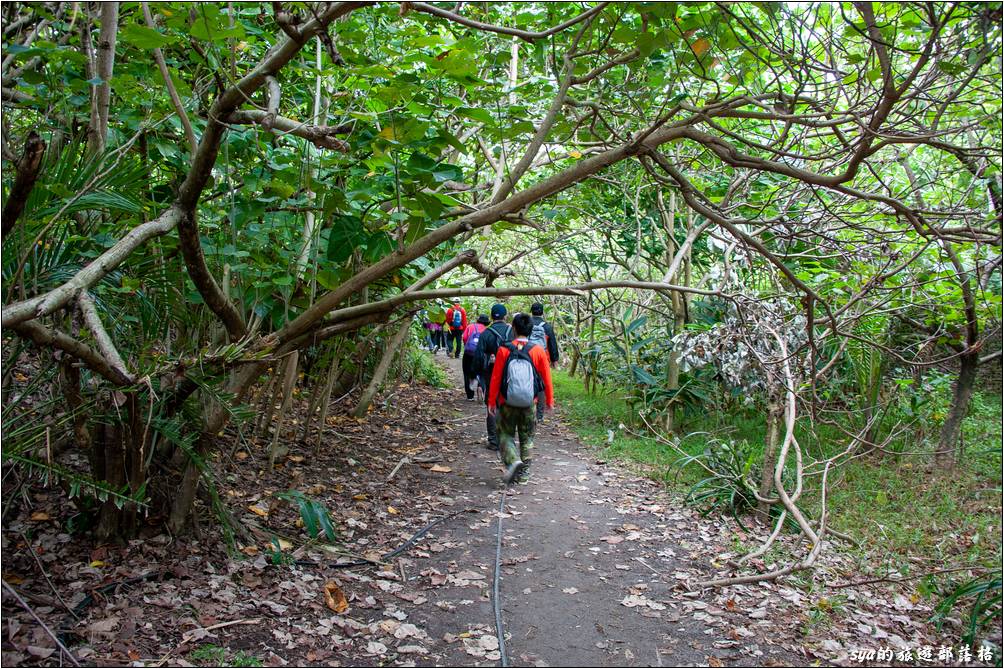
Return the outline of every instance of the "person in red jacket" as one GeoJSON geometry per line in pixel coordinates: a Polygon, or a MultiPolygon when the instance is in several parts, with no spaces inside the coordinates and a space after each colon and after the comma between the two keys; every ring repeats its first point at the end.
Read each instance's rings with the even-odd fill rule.
{"type": "Polygon", "coordinates": [[[497,421],[501,459],[505,468],[504,481],[508,484],[515,480],[525,484],[529,477],[529,468],[533,454],[533,437],[535,426],[536,411],[533,403],[538,400],[537,392],[531,387],[524,398],[528,406],[512,406],[506,403],[507,391],[503,390],[503,380],[511,392],[514,374],[507,371],[510,355],[516,360],[517,352],[527,354],[543,388],[543,396],[548,409],[553,409],[554,400],[549,357],[545,348],[527,341],[533,326],[530,316],[518,313],[513,319],[512,326],[516,336],[512,342],[499,347],[489,387],[488,410],[490,414],[498,413],[497,421]],[[520,444],[518,454],[514,444],[518,434],[520,444]]]}
{"type": "Polygon", "coordinates": [[[450,308],[446,312],[447,342],[447,354],[448,358],[452,353],[454,358],[459,358],[463,348],[462,335],[468,324],[466,312],[458,301],[450,308]]]}

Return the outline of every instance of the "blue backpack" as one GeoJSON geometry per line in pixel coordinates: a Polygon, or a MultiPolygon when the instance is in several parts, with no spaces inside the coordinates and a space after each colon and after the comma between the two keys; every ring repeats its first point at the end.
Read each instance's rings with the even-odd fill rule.
{"type": "Polygon", "coordinates": [[[456,328],[460,328],[462,324],[462,316],[461,312],[457,309],[455,309],[453,314],[452,323],[452,327],[456,328]]]}
{"type": "Polygon", "coordinates": [[[476,328],[472,333],[467,342],[465,346],[465,352],[473,355],[478,345],[480,338],[480,336],[483,331],[476,328]]]}

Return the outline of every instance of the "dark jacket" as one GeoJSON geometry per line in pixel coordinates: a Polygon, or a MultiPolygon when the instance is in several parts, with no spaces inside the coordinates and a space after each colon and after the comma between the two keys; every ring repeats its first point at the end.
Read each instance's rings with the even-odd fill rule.
{"type": "Polygon", "coordinates": [[[531,320],[535,326],[543,321],[544,325],[544,331],[547,338],[547,350],[550,361],[553,366],[559,359],[559,350],[555,333],[551,324],[540,316],[532,316],[531,320]]]}
{"type": "Polygon", "coordinates": [[[510,324],[497,321],[491,324],[481,333],[478,344],[474,354],[474,369],[484,380],[486,385],[491,376],[493,364],[488,362],[492,356],[496,355],[501,344],[515,339],[515,333],[510,324]]]}

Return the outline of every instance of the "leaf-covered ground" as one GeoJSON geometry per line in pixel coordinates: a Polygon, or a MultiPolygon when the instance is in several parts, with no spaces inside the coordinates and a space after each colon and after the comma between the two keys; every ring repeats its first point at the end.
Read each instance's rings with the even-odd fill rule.
{"type": "MultiPolygon", "coordinates": [[[[484,449],[483,404],[465,401],[459,390],[400,385],[362,421],[347,416],[349,400],[335,407],[320,449],[292,441],[285,462],[269,470],[265,444],[231,449],[218,461],[221,500],[250,532],[230,553],[216,525],[203,521],[196,537],[176,538],[153,533],[122,546],[96,546],[64,530],[70,509],[59,492],[35,486],[3,520],[3,576],[84,664],[149,666],[420,665],[497,665],[499,657],[491,598],[501,484],[496,455],[484,449]],[[311,542],[297,506],[275,494],[298,490],[331,510],[339,553],[311,542]],[[446,517],[395,558],[383,558],[431,523],[446,517]],[[347,569],[338,563],[373,560],[347,569]]],[[[953,644],[950,629],[939,632],[927,621],[932,611],[915,597],[910,583],[832,588],[859,579],[838,546],[829,546],[816,572],[784,582],[703,591],[694,585],[702,578],[727,572],[740,547],[758,540],[732,521],[702,517],[638,472],[598,460],[560,424],[560,410],[539,428],[532,483],[511,489],[502,518],[502,607],[510,659],[517,666],[612,666],[857,664],[853,651],[919,649],[953,644]]],[[[56,665],[67,663],[38,623],[4,592],[3,665],[56,665]]],[[[450,376],[459,388],[459,364],[448,361],[450,376]]],[[[769,570],[776,551],[755,567],[769,570]]]]}

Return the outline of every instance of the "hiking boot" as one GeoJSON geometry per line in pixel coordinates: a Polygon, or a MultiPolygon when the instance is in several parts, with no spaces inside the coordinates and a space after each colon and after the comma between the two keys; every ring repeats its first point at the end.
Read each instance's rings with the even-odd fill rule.
{"type": "Polygon", "coordinates": [[[491,451],[499,451],[499,447],[497,444],[493,444],[489,442],[485,445],[485,449],[491,451]]]}
{"type": "Polygon", "coordinates": [[[523,467],[522,470],[516,478],[516,482],[522,485],[528,484],[530,476],[530,469],[531,463],[528,461],[523,463],[523,467]]]}
{"type": "Polygon", "coordinates": [[[524,463],[520,460],[515,460],[506,470],[504,474],[503,479],[506,484],[510,484],[519,477],[524,469],[524,463]]]}

